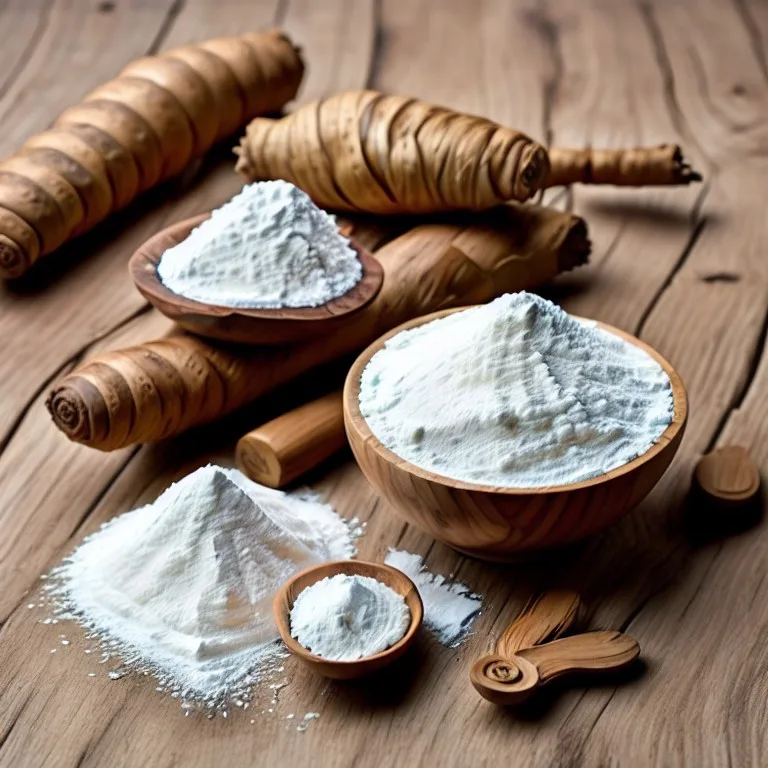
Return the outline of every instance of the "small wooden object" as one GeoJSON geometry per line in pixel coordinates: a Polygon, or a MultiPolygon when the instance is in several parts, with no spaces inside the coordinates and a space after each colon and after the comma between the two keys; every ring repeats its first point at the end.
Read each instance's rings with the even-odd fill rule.
{"type": "Polygon", "coordinates": [[[470,678],[473,685],[483,697],[498,705],[514,705],[522,703],[541,686],[567,673],[617,670],[630,664],[639,654],[639,645],[633,638],[616,631],[597,631],[563,638],[559,637],[572,628],[578,618],[579,598],[574,592],[554,592],[544,596],[526,609],[507,629],[498,641],[495,654],[478,659],[470,669],[470,678]]]}
{"type": "Polygon", "coordinates": [[[259,309],[236,308],[211,305],[181,296],[168,289],[158,277],[157,268],[164,251],[181,242],[198,226],[211,215],[206,213],[170,226],[162,230],[144,243],[132,256],[129,267],[134,283],[143,296],[162,313],[187,330],[203,336],[221,340],[252,344],[280,344],[298,342],[320,335],[331,333],[350,321],[352,315],[367,306],[378,294],[383,280],[383,269],[377,260],[356,241],[350,239],[350,246],[356,251],[363,268],[361,281],[345,294],[319,307],[259,309]]]}
{"type": "Polygon", "coordinates": [[[396,334],[459,310],[452,309],[438,312],[405,323],[379,338],[358,357],[347,375],[344,391],[344,413],[347,436],[358,464],[369,481],[405,520],[446,544],[473,556],[490,560],[510,560],[542,550],[561,547],[599,532],[633,509],[650,492],[671,462],[682,440],[688,410],[686,393],[680,378],[670,364],[648,345],[619,329],[600,323],[600,327],[643,349],[661,365],[670,378],[674,401],[673,420],[657,441],[645,454],[617,469],[583,482],[537,489],[521,489],[473,484],[438,475],[414,465],[384,447],[371,431],[359,408],[360,377],[369,360],[396,334]]]}
{"type": "Polygon", "coordinates": [[[423,618],[423,605],[417,589],[411,580],[399,570],[383,564],[354,560],[346,560],[321,564],[305,570],[291,578],[281,589],[276,596],[273,604],[274,616],[280,635],[288,650],[312,668],[317,673],[333,679],[351,679],[368,675],[379,670],[399,658],[412,645],[423,618]],[[353,661],[332,661],[312,653],[301,645],[290,634],[290,614],[294,601],[304,589],[323,579],[338,574],[359,575],[373,578],[385,584],[404,597],[411,614],[410,626],[402,639],[388,649],[369,657],[353,661]]]}
{"type": "Polygon", "coordinates": [[[731,507],[746,504],[756,496],[760,487],[760,474],[757,466],[751,457],[746,447],[735,445],[729,445],[718,448],[701,458],[696,467],[694,475],[697,485],[710,501],[719,506],[731,507]]]}
{"type": "Polygon", "coordinates": [[[273,488],[280,488],[309,471],[347,445],[343,420],[342,392],[335,391],[286,413],[244,435],[237,443],[236,452],[237,464],[244,473],[254,481],[273,488]]]}

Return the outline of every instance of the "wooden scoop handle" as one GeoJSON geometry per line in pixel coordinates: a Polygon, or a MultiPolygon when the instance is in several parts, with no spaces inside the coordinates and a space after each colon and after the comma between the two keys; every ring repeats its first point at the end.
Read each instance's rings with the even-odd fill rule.
{"type": "Polygon", "coordinates": [[[496,651],[501,657],[510,657],[520,650],[558,638],[573,627],[578,620],[581,604],[578,594],[571,591],[560,590],[548,592],[533,600],[508,627],[497,642],[496,651]]]}
{"type": "Polygon", "coordinates": [[[236,448],[236,458],[238,465],[245,474],[254,481],[273,488],[280,488],[302,475],[341,449],[346,445],[343,418],[342,395],[340,391],[335,391],[327,395],[284,414],[244,435],[239,441],[236,448]]]}
{"type": "Polygon", "coordinates": [[[523,649],[509,659],[498,656],[487,656],[476,661],[470,672],[471,681],[478,692],[485,698],[499,705],[512,705],[522,703],[540,686],[569,673],[615,670],[625,667],[637,658],[640,649],[636,640],[618,631],[597,631],[564,638],[541,645],[523,649]]]}

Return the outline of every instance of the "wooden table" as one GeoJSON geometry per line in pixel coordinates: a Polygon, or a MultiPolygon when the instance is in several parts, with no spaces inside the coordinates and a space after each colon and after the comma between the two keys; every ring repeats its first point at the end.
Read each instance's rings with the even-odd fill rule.
{"type": "Polygon", "coordinates": [[[691,420],[679,457],[646,504],[605,536],[548,564],[505,567],[472,562],[398,522],[347,458],[315,483],[344,514],[369,521],[360,555],[380,559],[390,544],[424,554],[433,572],[454,573],[486,596],[475,634],[458,650],[445,649],[426,637],[402,674],[375,688],[335,685],[313,677],[290,660],[274,713],[216,718],[184,717],[177,702],[157,693],[149,679],[110,681],[74,626],[41,624],[47,612],[35,606],[40,575],[98,523],[154,497],[168,482],[212,457],[231,462],[234,438],[251,416],[165,444],[103,454],[67,442],[52,426],[43,404],[49,384],[94,351],[156,336],[168,328],[132,288],[125,267],[132,250],[159,227],[224,202],[240,185],[228,158],[204,167],[196,177],[146,198],[61,254],[61,269],[1,290],[2,364],[0,404],[0,766],[266,766],[343,765],[740,766],[768,764],[768,655],[766,651],[768,539],[765,527],[702,544],[683,523],[698,512],[686,498],[696,457],[719,443],[742,442],[768,467],[768,325],[768,121],[768,5],[760,0],[521,1],[499,0],[134,0],[5,0],[0,3],[0,154],[5,154],[134,56],[205,37],[282,24],[302,44],[311,70],[301,99],[364,85],[402,91],[489,116],[559,145],[612,145],[680,141],[707,181],[689,188],[642,191],[582,188],[548,194],[548,203],[574,210],[589,222],[594,249],[591,265],[563,279],[549,292],[569,309],[637,333],[675,364],[690,391],[691,420]],[[577,587],[592,607],[591,626],[626,629],[641,643],[644,672],[620,684],[560,689],[521,718],[488,705],[469,687],[467,670],[534,591],[550,585],[577,587]],[[288,713],[320,712],[304,733],[297,733],[288,713]]]}

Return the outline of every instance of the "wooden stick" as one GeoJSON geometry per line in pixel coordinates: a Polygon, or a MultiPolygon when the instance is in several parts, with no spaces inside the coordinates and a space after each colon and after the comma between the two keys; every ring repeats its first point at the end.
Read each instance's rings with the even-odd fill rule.
{"type": "Polygon", "coordinates": [[[507,205],[473,218],[473,225],[438,223],[418,226],[376,252],[385,272],[382,289],[374,301],[331,336],[283,348],[237,348],[211,344],[190,336],[175,336],[123,350],[104,353],[75,369],[52,389],[46,403],[57,426],[71,439],[102,450],[114,450],[134,443],[154,441],[213,420],[231,412],[312,368],[363,348],[386,331],[410,319],[440,309],[485,302],[503,293],[533,288],[586,261],[589,249],[585,223],[577,217],[539,206],[507,205]]]}
{"type": "Polygon", "coordinates": [[[344,429],[342,394],[340,389],[284,414],[244,435],[237,443],[236,452],[237,464],[246,475],[256,482],[274,488],[280,488],[309,471],[347,445],[344,429]]]}

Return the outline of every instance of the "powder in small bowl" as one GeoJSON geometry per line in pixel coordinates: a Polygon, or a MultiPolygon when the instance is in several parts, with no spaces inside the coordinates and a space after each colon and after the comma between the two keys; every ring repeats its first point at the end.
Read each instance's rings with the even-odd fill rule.
{"type": "Polygon", "coordinates": [[[291,634],[302,646],[316,655],[332,661],[353,661],[375,655],[394,645],[405,636],[412,618],[404,597],[385,584],[371,577],[356,575],[337,574],[323,579],[303,590],[295,600],[290,613],[291,634]]]}
{"type": "Polygon", "coordinates": [[[317,307],[345,294],[362,279],[362,266],[348,239],[340,234],[334,218],[315,205],[306,193],[286,181],[267,181],[248,185],[236,196],[215,211],[182,242],[164,252],[157,268],[157,274],[164,285],[178,295],[211,305],[253,309],[317,307]]]}

